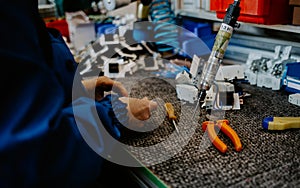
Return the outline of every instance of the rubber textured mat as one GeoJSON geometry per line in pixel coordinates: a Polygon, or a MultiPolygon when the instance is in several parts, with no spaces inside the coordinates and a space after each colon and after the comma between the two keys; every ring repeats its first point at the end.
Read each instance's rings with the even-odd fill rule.
{"type": "MultiPolygon", "coordinates": [[[[172,80],[153,78],[149,78],[141,80],[138,78],[126,78],[123,84],[130,88],[130,96],[142,98],[146,96],[151,99],[161,100],[165,102],[170,102],[174,105],[176,113],[179,119],[180,132],[178,135],[178,143],[176,141],[172,144],[180,144],[180,139],[186,135],[183,134],[190,134],[189,126],[195,126],[193,133],[188,142],[179,152],[167,160],[147,167],[170,187],[284,187],[300,187],[300,130],[298,129],[274,132],[263,130],[262,125],[263,118],[269,116],[300,116],[300,107],[289,103],[288,100],[288,94],[281,91],[275,91],[246,84],[240,86],[252,96],[244,99],[244,103],[239,110],[231,110],[223,112],[223,117],[229,120],[231,126],[237,133],[241,140],[243,148],[241,152],[236,152],[230,140],[222,134],[217,135],[228,145],[228,151],[224,154],[220,153],[216,148],[211,145],[206,135],[201,128],[201,124],[205,119],[206,112],[204,110],[195,125],[190,125],[189,115],[193,112],[193,108],[187,105],[182,105],[176,95],[176,91],[172,80]]],[[[128,136],[122,138],[122,142],[134,146],[144,147],[154,145],[168,139],[168,135],[174,133],[174,128],[171,123],[167,119],[162,117],[165,113],[163,108],[159,107],[152,115],[151,121],[147,122],[145,126],[152,126],[156,124],[156,128],[149,132],[126,134],[128,136]]],[[[150,153],[144,153],[145,157],[150,153]]]]}

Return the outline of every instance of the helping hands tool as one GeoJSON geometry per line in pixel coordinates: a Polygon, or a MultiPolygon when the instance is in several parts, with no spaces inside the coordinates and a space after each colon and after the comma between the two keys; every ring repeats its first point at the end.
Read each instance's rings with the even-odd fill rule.
{"type": "Polygon", "coordinates": [[[178,129],[177,128],[176,122],[174,121],[178,118],[175,116],[174,109],[174,108],[172,104],[170,103],[165,103],[165,105],[164,105],[167,112],[167,116],[170,121],[172,121],[172,122],[177,133],[179,133],[178,129]]]}
{"type": "Polygon", "coordinates": [[[202,129],[204,132],[207,128],[208,135],[210,139],[213,144],[220,152],[225,153],[226,153],[227,149],[227,145],[222,141],[220,139],[217,135],[217,134],[215,130],[216,125],[220,130],[222,132],[227,136],[230,138],[234,145],[236,151],[241,151],[242,149],[242,145],[240,140],[237,134],[229,125],[229,121],[227,120],[219,120],[215,122],[211,121],[206,121],[202,123],[202,129]]]}
{"type": "Polygon", "coordinates": [[[300,117],[267,117],[263,119],[262,125],[264,129],[269,130],[284,130],[289,129],[300,128],[300,117]]]}
{"type": "Polygon", "coordinates": [[[227,9],[226,14],[224,18],[220,28],[215,39],[214,45],[212,51],[208,60],[205,64],[201,75],[197,85],[198,85],[198,91],[199,89],[197,104],[193,114],[192,118],[194,118],[200,102],[205,98],[206,93],[210,88],[214,80],[219,68],[219,66],[222,62],[223,58],[233,32],[234,28],[239,26],[240,25],[236,22],[240,14],[240,10],[239,3],[240,5],[240,0],[234,0],[234,1],[227,9]]]}

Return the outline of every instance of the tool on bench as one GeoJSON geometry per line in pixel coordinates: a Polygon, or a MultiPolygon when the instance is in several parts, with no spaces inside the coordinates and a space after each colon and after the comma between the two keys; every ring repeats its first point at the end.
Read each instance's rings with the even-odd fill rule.
{"type": "Polygon", "coordinates": [[[193,116],[194,117],[199,106],[201,107],[200,103],[204,100],[206,93],[210,88],[214,81],[220,65],[222,62],[228,45],[230,40],[233,33],[234,28],[239,26],[237,20],[240,14],[240,9],[239,5],[241,0],[235,0],[227,9],[226,14],[224,18],[220,28],[215,39],[214,45],[208,60],[204,65],[202,73],[198,81],[198,99],[196,107],[194,111],[193,116]]]}
{"type": "Polygon", "coordinates": [[[167,112],[167,116],[170,121],[172,121],[172,122],[177,133],[179,132],[177,128],[176,122],[175,122],[177,118],[175,115],[174,108],[172,104],[170,103],[165,103],[165,105],[164,105],[167,112]]]}
{"type": "Polygon", "coordinates": [[[264,129],[269,130],[284,130],[289,129],[300,128],[300,117],[267,117],[263,119],[262,125],[264,129]]]}
{"type": "Polygon", "coordinates": [[[242,149],[242,145],[240,140],[237,134],[229,125],[229,121],[225,119],[226,120],[219,120],[215,122],[213,121],[206,121],[202,123],[202,129],[204,132],[207,128],[207,132],[210,139],[213,144],[220,152],[225,153],[226,153],[227,149],[227,145],[222,141],[220,139],[217,135],[216,131],[215,130],[216,127],[220,129],[220,131],[224,133],[227,137],[228,136],[233,143],[236,151],[241,151],[242,149]]]}

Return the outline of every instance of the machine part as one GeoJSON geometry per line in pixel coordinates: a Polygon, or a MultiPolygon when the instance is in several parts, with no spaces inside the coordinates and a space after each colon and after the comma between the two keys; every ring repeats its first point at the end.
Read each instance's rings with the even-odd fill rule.
{"type": "Polygon", "coordinates": [[[152,57],[141,56],[141,59],[139,63],[142,69],[147,70],[158,70],[159,68],[159,66],[164,67],[163,60],[161,57],[161,54],[154,51],[150,49],[146,42],[142,40],[141,43],[148,52],[148,53],[152,55],[152,57]]]}
{"type": "Polygon", "coordinates": [[[296,93],[294,94],[290,94],[289,97],[288,101],[293,104],[298,105],[296,106],[300,106],[300,93],[296,93]]]}
{"type": "Polygon", "coordinates": [[[154,22],[154,37],[155,43],[159,52],[168,52],[177,53],[177,52],[179,48],[178,33],[176,23],[176,18],[174,13],[172,9],[171,10],[171,5],[169,0],[153,0],[151,4],[150,5],[150,12],[149,10],[150,17],[150,21],[154,22]]]}
{"type": "Polygon", "coordinates": [[[240,103],[239,94],[235,92],[235,90],[234,85],[228,82],[215,82],[207,92],[202,105],[206,110],[218,109],[225,110],[230,110],[234,109],[236,110],[240,109],[240,103]]]}
{"type": "Polygon", "coordinates": [[[262,57],[262,54],[249,54],[249,56],[246,64],[249,65],[245,71],[245,78],[249,81],[251,85],[257,85],[258,87],[262,87],[269,88],[273,90],[280,90],[285,81],[286,67],[287,64],[295,62],[297,60],[290,57],[291,46],[287,46],[283,48],[283,52],[280,54],[281,46],[276,46],[275,51],[273,57],[262,57]]]}
{"type": "Polygon", "coordinates": [[[180,100],[189,102],[190,104],[194,104],[197,100],[198,94],[198,90],[194,85],[182,84],[176,84],[176,91],[177,95],[180,100]]]}
{"type": "Polygon", "coordinates": [[[137,21],[147,21],[149,20],[148,16],[149,17],[150,4],[152,0],[140,0],[140,1],[137,6],[137,21]]]}
{"type": "Polygon", "coordinates": [[[127,41],[120,41],[120,44],[124,47],[130,51],[138,51],[143,49],[139,44],[135,47],[131,46],[130,45],[125,42],[127,41]]]}
{"type": "Polygon", "coordinates": [[[117,48],[113,49],[115,50],[115,52],[123,58],[124,57],[132,58],[133,60],[137,59],[137,55],[133,53],[134,54],[128,54],[124,53],[121,49],[117,48]]]}
{"type": "Polygon", "coordinates": [[[176,122],[177,117],[175,115],[174,108],[172,104],[173,103],[165,103],[165,105],[164,105],[166,110],[168,119],[171,121],[172,121],[172,122],[177,133],[179,133],[177,126],[175,120],[176,122]]]}
{"type": "Polygon", "coordinates": [[[90,59],[87,59],[80,64],[81,65],[85,67],[80,71],[80,75],[83,75],[88,72],[91,71],[92,65],[90,59]]]}
{"type": "Polygon", "coordinates": [[[209,137],[214,146],[222,153],[226,153],[227,149],[227,145],[222,141],[220,139],[217,135],[215,128],[216,127],[227,136],[228,136],[233,143],[236,151],[241,151],[242,149],[242,145],[240,139],[237,134],[229,125],[229,121],[227,120],[218,120],[216,123],[212,121],[206,121],[202,123],[202,127],[203,131],[207,130],[208,134],[209,137]]]}
{"type": "Polygon", "coordinates": [[[199,74],[199,70],[201,59],[201,58],[196,55],[194,55],[190,66],[190,72],[192,76],[193,79],[197,79],[196,78],[199,74]]]}
{"type": "Polygon", "coordinates": [[[203,107],[207,110],[211,109],[216,108],[215,105],[216,98],[216,94],[217,93],[213,92],[212,88],[214,87],[211,87],[211,89],[207,91],[204,101],[202,105],[202,107],[203,107]]]}
{"type": "MultiPolygon", "coordinates": [[[[209,90],[213,82],[218,71],[219,67],[222,62],[226,50],[235,27],[238,27],[237,20],[240,14],[240,10],[239,3],[240,5],[240,0],[233,0],[235,1],[231,4],[230,4],[227,10],[219,31],[218,32],[214,43],[213,48],[208,60],[205,64],[201,75],[197,85],[199,90],[198,103],[202,102],[200,101],[206,96],[201,95],[205,95],[207,90],[209,90]]],[[[195,110],[194,114],[196,114],[199,104],[197,104],[195,110]]]]}
{"type": "Polygon", "coordinates": [[[131,3],[131,0],[103,0],[104,7],[109,11],[114,10],[123,6],[127,5],[131,3]]]}
{"type": "Polygon", "coordinates": [[[220,66],[215,78],[216,81],[222,81],[236,79],[244,79],[245,77],[244,72],[245,66],[243,65],[222,65],[220,66]]]}
{"type": "Polygon", "coordinates": [[[175,79],[177,84],[192,84],[191,76],[192,75],[188,73],[188,72],[184,70],[182,71],[176,75],[175,79]]]}
{"type": "Polygon", "coordinates": [[[106,76],[112,78],[124,78],[126,75],[126,73],[133,74],[137,69],[136,65],[137,66],[135,62],[130,60],[128,61],[124,61],[124,59],[114,58],[108,58],[104,56],[101,56],[101,57],[104,62],[104,66],[103,70],[104,72],[104,76],[106,76]]]}
{"type": "Polygon", "coordinates": [[[120,42],[120,40],[118,34],[101,34],[100,38],[99,39],[100,45],[104,46],[107,45],[119,44],[120,42]]]}

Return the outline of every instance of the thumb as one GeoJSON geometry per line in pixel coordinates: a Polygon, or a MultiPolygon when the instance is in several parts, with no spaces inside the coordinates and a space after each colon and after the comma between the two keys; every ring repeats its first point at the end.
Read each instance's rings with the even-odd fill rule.
{"type": "Polygon", "coordinates": [[[157,102],[156,102],[152,100],[149,102],[149,107],[150,111],[157,109],[158,105],[157,102]]]}

